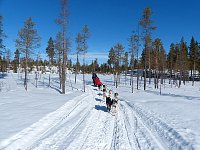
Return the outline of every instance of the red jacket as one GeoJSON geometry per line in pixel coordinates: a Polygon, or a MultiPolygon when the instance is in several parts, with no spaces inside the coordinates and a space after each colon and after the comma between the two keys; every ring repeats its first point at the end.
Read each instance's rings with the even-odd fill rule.
{"type": "Polygon", "coordinates": [[[102,83],[98,77],[96,77],[95,80],[96,85],[102,85],[102,83]]]}

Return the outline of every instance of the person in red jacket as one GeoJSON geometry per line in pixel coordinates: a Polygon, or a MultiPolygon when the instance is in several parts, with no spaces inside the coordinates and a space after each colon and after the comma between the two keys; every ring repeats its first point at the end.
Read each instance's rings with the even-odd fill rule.
{"type": "Polygon", "coordinates": [[[96,86],[95,80],[97,76],[96,73],[93,73],[92,76],[92,78],[94,86],[96,86]]]}
{"type": "Polygon", "coordinates": [[[95,83],[99,89],[100,91],[100,87],[102,86],[102,83],[98,77],[95,78],[95,83]]]}

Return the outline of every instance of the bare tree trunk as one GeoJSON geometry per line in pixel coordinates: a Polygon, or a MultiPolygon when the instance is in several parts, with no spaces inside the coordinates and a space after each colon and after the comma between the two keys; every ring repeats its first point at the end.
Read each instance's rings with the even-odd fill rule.
{"type": "Polygon", "coordinates": [[[115,74],[115,70],[113,73],[114,81],[114,87],[116,84],[115,78],[116,80],[115,74]]]}
{"type": "Polygon", "coordinates": [[[170,69],[171,67],[170,74],[170,79],[171,89],[172,87],[172,62],[170,62],[170,69]]]}
{"type": "Polygon", "coordinates": [[[139,88],[139,73],[137,68],[137,91],[139,88]]]}
{"type": "Polygon", "coordinates": [[[154,87],[156,90],[156,70],[154,70],[154,87]]]}
{"type": "Polygon", "coordinates": [[[62,3],[62,18],[63,16],[62,23],[62,32],[63,38],[62,36],[63,40],[63,55],[62,70],[62,94],[65,94],[65,90],[66,74],[66,62],[67,58],[66,53],[67,48],[66,43],[66,27],[67,23],[66,25],[67,21],[66,23],[67,15],[67,10],[66,5],[67,7],[68,0],[63,0],[62,3]]]}
{"type": "Polygon", "coordinates": [[[51,78],[49,73],[49,75],[49,88],[50,86],[50,80],[51,78]]]}
{"type": "Polygon", "coordinates": [[[62,71],[61,62],[61,58],[60,57],[61,57],[59,53],[59,64],[58,63],[59,71],[59,77],[60,87],[61,90],[62,86],[62,73],[61,75],[62,71]]]}
{"type": "Polygon", "coordinates": [[[62,94],[65,94],[65,88],[66,74],[66,68],[65,70],[66,66],[66,61],[65,63],[63,59],[62,70],[62,94]]]}
{"type": "Polygon", "coordinates": [[[84,91],[85,93],[85,50],[84,52],[83,65],[83,81],[84,91]]]}
{"type": "Polygon", "coordinates": [[[134,91],[133,87],[134,89],[133,82],[133,71],[132,73],[132,94],[134,91]]]}
{"type": "Polygon", "coordinates": [[[182,75],[182,70],[180,71],[179,80],[179,89],[181,85],[182,75]]]}
{"type": "Polygon", "coordinates": [[[149,70],[148,74],[149,78],[149,84],[151,84],[151,52],[150,47],[148,52],[149,58],[149,68],[148,66],[149,70]]]}
{"type": "Polygon", "coordinates": [[[37,71],[36,74],[36,87],[37,89],[38,80],[37,71]]]}
{"type": "Polygon", "coordinates": [[[127,74],[127,69],[125,72],[125,84],[126,86],[127,74]]]}
{"type": "Polygon", "coordinates": [[[25,65],[25,78],[24,83],[25,89],[27,92],[27,74],[28,60],[28,49],[26,47],[26,52],[25,65]]]}
{"type": "Polygon", "coordinates": [[[75,82],[76,84],[77,76],[77,71],[75,71],[75,82]]]}
{"type": "Polygon", "coordinates": [[[77,77],[78,65],[77,67],[78,63],[78,52],[77,54],[77,60],[75,73],[75,82],[76,84],[77,77]]]}
{"type": "Polygon", "coordinates": [[[115,78],[116,83],[115,84],[117,89],[118,85],[118,76],[116,72],[116,80],[115,78]]]}
{"type": "Polygon", "coordinates": [[[194,68],[193,73],[193,79],[192,86],[194,86],[194,77],[196,76],[195,72],[196,74],[195,67],[195,60],[193,64],[193,70],[194,68]]]}
{"type": "Polygon", "coordinates": [[[145,67],[144,71],[145,69],[144,74],[144,90],[146,90],[146,73],[147,69],[146,62],[146,52],[147,54],[146,48],[147,48],[145,43],[145,67]]]}

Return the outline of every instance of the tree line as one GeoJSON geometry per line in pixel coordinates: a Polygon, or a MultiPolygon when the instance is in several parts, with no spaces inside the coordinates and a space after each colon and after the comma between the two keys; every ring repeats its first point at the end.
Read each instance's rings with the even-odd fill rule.
{"type": "Polygon", "coordinates": [[[6,37],[3,31],[3,17],[0,15],[0,71],[4,72],[11,66],[16,73],[18,68],[20,67],[24,68],[25,77],[24,84],[25,89],[27,90],[27,74],[35,65],[39,70],[38,66],[57,66],[59,71],[60,87],[64,95],[65,91],[66,73],[66,68],[68,68],[75,72],[75,83],[76,81],[76,75],[81,71],[83,75],[84,89],[85,92],[85,73],[97,72],[102,73],[110,73],[114,74],[114,83],[117,88],[120,81],[120,77],[121,73],[125,73],[125,79],[130,71],[130,85],[132,85],[132,93],[133,91],[133,76],[137,76],[137,90],[140,76],[144,79],[144,91],[146,88],[147,79],[149,84],[153,81],[155,88],[158,88],[158,83],[163,84],[165,78],[169,78],[169,84],[176,83],[180,87],[181,83],[185,84],[186,80],[192,80],[194,85],[194,81],[200,78],[199,71],[200,73],[200,44],[192,36],[189,46],[182,36],[180,42],[171,43],[170,48],[167,53],[163,46],[162,40],[159,37],[154,39],[152,37],[152,32],[158,28],[153,25],[152,16],[153,13],[150,7],[146,7],[143,11],[141,18],[138,22],[138,26],[142,29],[139,34],[139,28],[133,32],[128,39],[129,45],[126,49],[124,45],[120,43],[117,43],[110,48],[107,62],[99,64],[97,58],[93,60],[91,64],[86,64],[85,62],[88,45],[87,41],[90,36],[90,32],[89,28],[86,24],[77,35],[75,40],[76,44],[76,62],[72,63],[72,60],[68,58],[70,51],[70,43],[67,36],[68,4],[68,0],[61,0],[61,10],[60,15],[56,22],[60,27],[60,32],[58,32],[55,38],[49,37],[49,40],[47,44],[46,53],[49,59],[45,60],[42,59],[39,51],[36,55],[36,59],[32,59],[32,55],[36,49],[40,47],[40,42],[41,38],[38,34],[33,21],[31,17],[24,22],[24,26],[18,32],[18,37],[15,41],[16,45],[16,50],[14,53],[14,59],[11,61],[11,51],[4,45],[3,41],[6,37]],[[80,63],[80,55],[84,56],[83,57],[82,63],[80,63]],[[143,48],[140,57],[139,54],[139,49],[143,48]],[[138,72],[142,70],[142,74],[138,72]],[[137,69],[136,73],[133,72],[137,69]]]}

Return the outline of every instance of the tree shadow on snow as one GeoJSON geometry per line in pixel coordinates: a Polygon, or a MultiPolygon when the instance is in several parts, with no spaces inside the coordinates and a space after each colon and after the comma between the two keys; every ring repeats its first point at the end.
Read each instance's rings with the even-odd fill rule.
{"type": "MultiPolygon", "coordinates": [[[[183,95],[174,94],[168,93],[162,93],[161,95],[164,96],[176,97],[183,98],[187,100],[200,100],[200,97],[189,96],[183,95]]],[[[156,95],[160,95],[160,94],[158,91],[154,91],[146,90],[147,93],[151,93],[156,95]]]]}
{"type": "Polygon", "coordinates": [[[53,89],[61,94],[63,93],[60,91],[61,90],[54,87],[50,86],[51,89],[53,89]]]}
{"type": "Polygon", "coordinates": [[[2,79],[6,77],[8,75],[5,73],[0,73],[0,79],[2,79]]]}
{"type": "Polygon", "coordinates": [[[101,110],[102,111],[107,112],[107,110],[106,106],[95,105],[95,109],[97,110],[101,110]]]}

